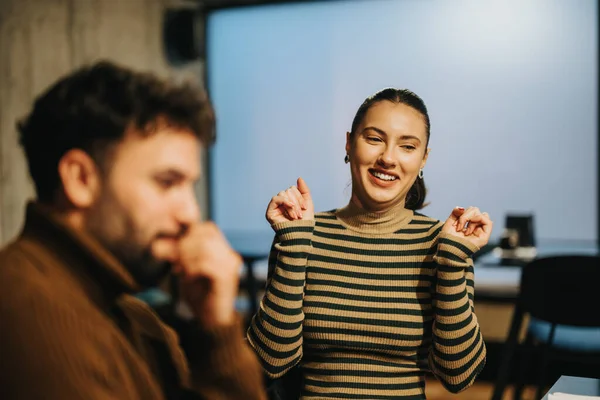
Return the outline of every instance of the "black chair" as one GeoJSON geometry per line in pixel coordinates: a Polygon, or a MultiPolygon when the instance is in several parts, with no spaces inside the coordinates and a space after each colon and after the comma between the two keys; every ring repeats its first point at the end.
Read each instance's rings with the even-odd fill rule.
{"type": "MultiPolygon", "coordinates": [[[[600,327],[600,297],[598,293],[600,281],[600,256],[569,255],[535,259],[523,267],[519,296],[516,303],[509,334],[505,347],[492,400],[501,400],[510,377],[510,373],[513,368],[513,358],[518,342],[524,318],[527,314],[534,319],[548,322],[550,326],[548,337],[544,340],[536,340],[529,334],[525,343],[540,351],[540,362],[538,371],[538,383],[536,399],[541,398],[544,385],[545,373],[551,359],[558,359],[571,365],[583,363],[591,367],[591,371],[600,371],[600,352],[595,352],[557,349],[555,345],[555,334],[557,325],[596,328],[600,327]]],[[[521,395],[518,389],[514,395],[521,395]]],[[[521,366],[521,372],[527,369],[521,366]]]]}

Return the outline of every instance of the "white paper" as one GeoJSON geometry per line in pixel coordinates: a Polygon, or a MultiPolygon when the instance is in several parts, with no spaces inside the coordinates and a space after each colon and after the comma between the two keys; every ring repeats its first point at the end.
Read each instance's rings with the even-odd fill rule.
{"type": "Polygon", "coordinates": [[[559,392],[553,392],[555,393],[550,393],[548,397],[548,400],[587,400],[585,399],[592,400],[594,399],[599,400],[600,396],[596,396],[580,395],[570,394],[559,392]]]}

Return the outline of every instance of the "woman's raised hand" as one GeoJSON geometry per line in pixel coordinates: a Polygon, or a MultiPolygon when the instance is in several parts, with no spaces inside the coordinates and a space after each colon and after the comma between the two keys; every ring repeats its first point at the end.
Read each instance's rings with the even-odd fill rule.
{"type": "Polygon", "coordinates": [[[480,248],[488,243],[492,230],[493,224],[487,212],[482,212],[476,207],[468,207],[467,209],[460,207],[455,207],[441,230],[452,235],[461,237],[469,241],[480,248]]]}
{"type": "Polygon", "coordinates": [[[266,218],[271,225],[282,222],[297,220],[297,219],[310,220],[314,219],[314,207],[308,186],[302,178],[298,178],[297,185],[289,187],[288,189],[281,191],[275,196],[271,200],[268,205],[266,212],[266,218]]]}

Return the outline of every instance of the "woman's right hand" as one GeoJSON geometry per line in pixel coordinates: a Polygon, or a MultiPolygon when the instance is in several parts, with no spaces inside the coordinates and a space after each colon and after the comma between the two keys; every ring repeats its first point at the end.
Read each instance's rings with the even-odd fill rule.
{"type": "Polygon", "coordinates": [[[292,221],[297,219],[310,220],[314,219],[314,207],[308,186],[302,178],[298,178],[296,186],[292,186],[287,189],[280,192],[270,200],[266,212],[266,218],[271,225],[282,222],[292,221]]]}

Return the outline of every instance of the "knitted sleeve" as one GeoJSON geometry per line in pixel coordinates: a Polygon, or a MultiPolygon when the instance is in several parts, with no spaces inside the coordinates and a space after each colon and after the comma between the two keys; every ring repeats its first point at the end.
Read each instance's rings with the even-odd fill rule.
{"type": "Polygon", "coordinates": [[[194,354],[190,354],[195,361],[190,365],[192,374],[192,386],[196,394],[201,395],[201,399],[221,400],[232,399],[266,399],[266,394],[263,385],[263,373],[254,353],[249,347],[244,338],[239,318],[234,324],[228,326],[212,327],[198,327],[189,338],[195,341],[195,347],[189,348],[194,354]]]}
{"type": "Polygon", "coordinates": [[[305,317],[302,309],[306,271],[307,259],[312,247],[311,237],[316,222],[299,220],[272,225],[276,235],[275,243],[269,257],[274,267],[267,284],[266,290],[258,311],[252,319],[247,335],[249,343],[255,350],[268,376],[272,378],[280,377],[299,362],[302,357],[302,347],[303,343],[302,326],[305,317]]]}
{"type": "Polygon", "coordinates": [[[441,233],[439,237],[437,252],[433,259],[437,264],[437,276],[436,291],[434,303],[434,314],[432,346],[429,357],[429,365],[432,371],[450,392],[457,393],[469,387],[485,365],[486,350],[474,310],[474,271],[471,256],[478,248],[467,241],[447,234],[441,233]]]}
{"type": "MultiPolygon", "coordinates": [[[[168,348],[170,360],[163,359],[164,353],[160,351],[154,353],[154,361],[162,364],[164,371],[172,367],[179,377],[179,382],[185,394],[194,399],[227,400],[241,399],[250,400],[264,400],[266,396],[262,380],[262,370],[256,356],[244,339],[242,327],[242,320],[238,315],[231,324],[221,325],[203,324],[196,320],[180,322],[180,335],[162,321],[148,305],[131,296],[122,296],[119,302],[119,306],[131,320],[151,333],[148,337],[158,338],[168,348]]],[[[165,398],[179,398],[173,393],[165,390],[165,398]]]]}

